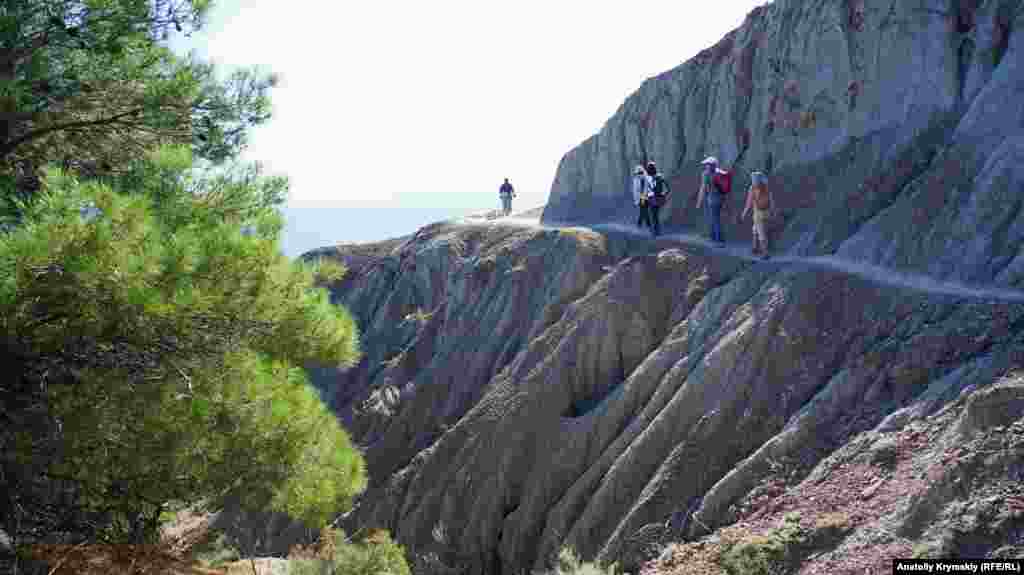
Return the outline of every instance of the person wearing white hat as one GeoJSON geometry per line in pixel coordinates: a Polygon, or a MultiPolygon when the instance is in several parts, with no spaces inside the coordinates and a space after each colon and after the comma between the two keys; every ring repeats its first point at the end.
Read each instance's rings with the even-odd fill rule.
{"type": "Polygon", "coordinates": [[[632,193],[634,205],[638,208],[639,212],[637,223],[638,227],[642,228],[646,226],[650,227],[651,223],[650,218],[650,212],[648,208],[649,182],[642,165],[636,165],[632,179],[632,193]]]}
{"type": "Polygon", "coordinates": [[[719,164],[717,158],[710,156],[701,162],[702,168],[701,182],[696,206],[699,210],[704,204],[711,240],[720,245],[724,245],[721,226],[721,215],[724,197],[715,186],[713,182],[719,164]]]}

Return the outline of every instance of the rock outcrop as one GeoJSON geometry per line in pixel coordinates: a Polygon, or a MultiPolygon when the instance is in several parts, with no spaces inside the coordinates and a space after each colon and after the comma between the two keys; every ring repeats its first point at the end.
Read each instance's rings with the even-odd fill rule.
{"type": "Polygon", "coordinates": [[[542,567],[558,548],[569,544],[588,557],[638,560],[637,539],[694,536],[736,520],[784,464],[790,483],[813,473],[830,455],[865,434],[906,428],[976,389],[964,426],[1004,425],[1020,417],[1018,395],[989,387],[1005,373],[1024,364],[1024,293],[1015,298],[956,295],[956,289],[921,290],[838,270],[810,257],[762,264],[667,239],[660,242],[575,228],[559,230],[453,223],[434,225],[370,258],[346,247],[337,251],[353,270],[334,293],[361,318],[368,356],[355,371],[318,379],[334,396],[357,440],[366,446],[373,484],[349,522],[391,528],[405,544],[483,573],[542,567]],[[430,282],[443,269],[444,281],[430,282]]]}
{"type": "MultiPolygon", "coordinates": [[[[389,243],[321,249],[308,257],[337,257],[351,270],[332,290],[334,301],[351,309],[363,333],[364,360],[352,371],[312,368],[314,379],[367,454],[372,485],[346,523],[387,528],[405,545],[478,575],[542,570],[561,546],[572,546],[585,557],[620,561],[634,572],[659,544],[695,538],[806,503],[803,493],[855,518],[824,538],[844,551],[818,557],[820,572],[842,572],[841,556],[879,556],[938,536],[938,523],[961,505],[974,510],[982,485],[1020,485],[1021,441],[999,442],[999,430],[1021,428],[1020,373],[1024,371],[1024,146],[1024,1],[779,1],[753,11],[742,27],[691,61],[643,84],[598,134],[563,158],[542,220],[553,227],[482,221],[441,222],[389,243]],[[629,166],[651,156],[672,176],[674,192],[666,216],[670,231],[699,232],[699,216],[686,204],[700,158],[709,154],[770,171],[782,213],[776,249],[786,254],[765,263],[672,236],[653,241],[616,228],[634,217],[624,190],[629,166]],[[939,489],[904,492],[880,480],[897,470],[920,484],[921,457],[954,453],[960,448],[992,451],[980,475],[944,476],[939,489]],[[918,498],[869,513],[852,509],[863,501],[897,501],[901,493],[918,498]],[[855,486],[860,497],[825,499],[820,486],[855,486]],[[893,536],[884,540],[872,535],[882,525],[893,536]],[[856,476],[861,462],[877,471],[856,476]]],[[[1024,514],[1011,514],[986,536],[957,548],[956,534],[942,533],[944,548],[982,554],[1020,547],[1024,514]]],[[[749,230],[730,224],[726,239],[747,241],[749,230]]]]}
{"type": "MultiPolygon", "coordinates": [[[[850,259],[928,273],[950,279],[1024,286],[1024,257],[1019,250],[1024,234],[1024,167],[1024,10],[1017,0],[917,0],[910,2],[780,0],[752,11],[742,26],[685,64],[649,80],[625,102],[599,133],[565,155],[560,163],[543,219],[548,222],[629,221],[627,185],[631,167],[646,158],[654,159],[671,180],[674,193],[664,213],[669,227],[703,229],[701,215],[693,207],[700,159],[712,154],[736,169],[744,186],[750,169],[769,171],[780,205],[779,246],[801,254],[838,253],[850,259]]],[[[750,229],[727,222],[726,236],[749,241],[750,229]]],[[[742,192],[729,201],[735,214],[742,208],[742,192]]]]}

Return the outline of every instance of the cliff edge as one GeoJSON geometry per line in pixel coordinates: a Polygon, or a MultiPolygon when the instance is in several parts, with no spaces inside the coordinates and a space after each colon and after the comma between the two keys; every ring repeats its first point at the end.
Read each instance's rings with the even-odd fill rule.
{"type": "MultiPolygon", "coordinates": [[[[560,162],[543,218],[547,222],[629,221],[628,179],[632,166],[652,158],[670,178],[674,192],[662,215],[670,229],[703,229],[701,213],[693,208],[700,160],[711,154],[738,171],[738,183],[745,187],[750,170],[767,171],[783,212],[777,229],[778,247],[803,255],[838,253],[848,259],[931,274],[942,278],[1020,286],[1024,280],[1024,260],[1018,251],[1024,230],[1021,214],[1024,143],[1024,60],[1022,2],[1011,0],[820,1],[780,0],[752,11],[741,27],[689,61],[648,81],[620,107],[599,133],[566,154],[560,162]]],[[[725,236],[749,242],[750,228],[729,222],[725,236]]],[[[742,192],[730,198],[734,215],[742,208],[742,192]]]]}
{"type": "Polygon", "coordinates": [[[571,546],[584,557],[618,561],[629,571],[682,572],[699,564],[714,572],[737,546],[790,526],[803,537],[780,559],[790,573],[857,573],[909,554],[1024,555],[1024,235],[1024,1],[779,1],[756,10],[718,45],[642,86],[594,137],[563,157],[541,220],[450,221],[427,226],[411,236],[373,245],[328,247],[306,257],[337,257],[351,272],[331,292],[359,321],[365,357],[354,370],[312,369],[315,380],[365,451],[372,483],[346,524],[389,528],[415,553],[436,553],[443,562],[474,574],[517,573],[546,568],[560,547],[571,546]],[[729,224],[727,250],[705,244],[691,194],[700,158],[713,153],[738,168],[768,170],[782,212],[775,258],[764,263],[747,256],[749,229],[729,224]],[[667,236],[651,241],[626,225],[634,216],[625,189],[630,166],[653,157],[673,177],[667,236]]]}

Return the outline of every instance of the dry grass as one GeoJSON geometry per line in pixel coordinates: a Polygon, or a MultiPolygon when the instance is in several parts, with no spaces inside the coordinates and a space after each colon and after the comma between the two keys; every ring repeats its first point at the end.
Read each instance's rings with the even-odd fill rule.
{"type": "Polygon", "coordinates": [[[425,311],[421,308],[417,308],[416,310],[408,314],[404,317],[404,321],[409,322],[415,322],[421,324],[427,323],[432,317],[434,313],[425,311]]]}
{"type": "Polygon", "coordinates": [[[190,510],[180,511],[174,520],[162,530],[160,543],[147,545],[118,545],[96,544],[64,545],[37,545],[29,548],[26,553],[30,558],[48,563],[50,567],[49,575],[252,575],[254,567],[258,575],[272,572],[264,560],[233,561],[216,567],[196,558],[194,553],[211,538],[210,523],[212,515],[190,510]]]}
{"type": "Polygon", "coordinates": [[[573,549],[566,547],[561,549],[558,555],[556,568],[552,575],[616,575],[619,573],[617,565],[613,564],[607,566],[592,562],[584,562],[578,557],[573,549]]]}
{"type": "Polygon", "coordinates": [[[847,513],[838,511],[825,513],[817,517],[814,524],[816,530],[842,530],[851,527],[851,518],[847,513]]]}
{"type": "Polygon", "coordinates": [[[51,566],[49,575],[148,575],[153,574],[182,575],[226,575],[228,571],[203,567],[197,562],[176,555],[163,545],[110,545],[93,544],[89,545],[37,545],[29,549],[28,553],[31,558],[47,562],[51,566]]]}
{"type": "Polygon", "coordinates": [[[711,536],[698,541],[672,545],[668,546],[659,559],[646,565],[641,571],[640,575],[727,575],[725,568],[721,563],[721,559],[728,550],[743,541],[757,535],[741,524],[721,529],[711,536]]]}
{"type": "Polygon", "coordinates": [[[572,228],[561,228],[558,232],[560,236],[569,237],[575,239],[580,248],[593,252],[606,252],[606,238],[601,234],[585,228],[570,227],[572,228]]]}

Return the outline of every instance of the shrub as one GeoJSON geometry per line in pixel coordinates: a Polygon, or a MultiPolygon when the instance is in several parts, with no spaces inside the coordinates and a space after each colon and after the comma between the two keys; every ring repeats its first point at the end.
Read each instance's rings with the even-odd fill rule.
{"type": "Polygon", "coordinates": [[[220,530],[211,530],[204,539],[191,550],[191,556],[203,564],[216,567],[240,560],[242,556],[240,550],[233,546],[226,535],[220,530]]]}
{"type": "Polygon", "coordinates": [[[785,515],[779,526],[761,535],[752,535],[736,543],[723,553],[719,562],[729,575],[775,575],[784,571],[796,548],[804,541],[806,533],[799,523],[800,516],[796,512],[785,515]]]}
{"type": "Polygon", "coordinates": [[[404,548],[392,540],[387,530],[371,530],[360,542],[352,542],[342,531],[328,528],[323,530],[317,544],[311,548],[296,547],[289,556],[290,575],[412,575],[405,557],[404,548]]]}
{"type": "Polygon", "coordinates": [[[615,575],[618,571],[616,564],[606,565],[602,565],[596,562],[585,562],[580,559],[572,548],[568,547],[564,547],[560,551],[557,558],[555,575],[615,575]]]}
{"type": "Polygon", "coordinates": [[[411,312],[404,317],[404,322],[413,322],[419,324],[427,323],[433,317],[433,312],[429,312],[425,311],[421,308],[417,308],[412,312],[411,312]]]}

